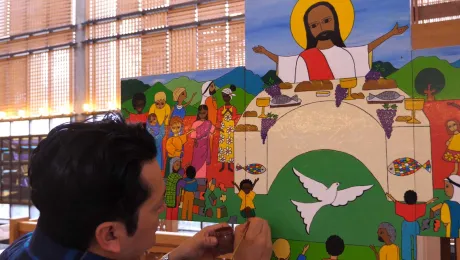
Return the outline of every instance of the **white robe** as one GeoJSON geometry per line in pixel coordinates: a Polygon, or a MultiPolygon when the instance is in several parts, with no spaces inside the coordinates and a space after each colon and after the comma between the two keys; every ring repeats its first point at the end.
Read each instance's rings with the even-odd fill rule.
{"type": "MultiPolygon", "coordinates": [[[[358,77],[363,77],[370,71],[368,45],[355,47],[347,47],[343,48],[335,46],[325,50],[320,50],[325,57],[333,74],[335,79],[358,77]]],[[[287,57],[279,56],[278,60],[277,73],[278,77],[284,82],[297,83],[304,81],[309,81],[309,77],[307,65],[300,55],[288,56],[287,57]]]]}

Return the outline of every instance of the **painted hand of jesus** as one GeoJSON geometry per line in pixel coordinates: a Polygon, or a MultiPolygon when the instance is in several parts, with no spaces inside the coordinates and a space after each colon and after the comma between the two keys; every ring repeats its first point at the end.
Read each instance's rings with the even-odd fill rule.
{"type": "Polygon", "coordinates": [[[258,46],[253,47],[253,51],[256,53],[261,54],[265,54],[266,50],[263,46],[258,45],[258,46]]]}
{"type": "Polygon", "coordinates": [[[399,27],[398,23],[397,22],[391,31],[391,34],[394,36],[400,35],[404,33],[408,28],[408,26],[407,25],[402,27],[399,27]]]}

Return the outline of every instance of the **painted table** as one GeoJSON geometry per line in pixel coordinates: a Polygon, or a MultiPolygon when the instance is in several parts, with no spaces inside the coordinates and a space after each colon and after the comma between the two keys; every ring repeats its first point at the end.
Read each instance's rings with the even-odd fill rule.
{"type": "MultiPolygon", "coordinates": [[[[389,192],[398,200],[403,200],[404,192],[410,189],[417,191],[419,200],[426,201],[433,197],[432,174],[423,167],[414,174],[402,177],[391,174],[388,169],[390,164],[397,159],[407,157],[414,159],[422,164],[431,160],[431,150],[429,121],[422,111],[414,112],[420,124],[410,124],[406,122],[394,122],[391,138],[387,139],[377,115],[377,109],[383,108],[381,104],[368,104],[366,99],[344,100],[340,107],[336,108],[334,90],[330,91],[330,97],[317,97],[315,91],[301,92],[293,92],[297,84],[293,84],[293,88],[288,90],[282,90],[282,94],[290,96],[297,95],[302,101],[299,106],[278,108],[266,108],[266,114],[270,112],[278,115],[278,122],[269,130],[266,144],[262,144],[261,133],[261,119],[256,117],[242,117],[237,124],[250,124],[258,126],[259,132],[235,132],[235,163],[244,166],[253,163],[260,163],[267,168],[266,173],[259,175],[251,175],[243,170],[235,171],[235,182],[239,184],[240,180],[260,178],[254,190],[258,194],[267,194],[278,173],[291,160],[297,156],[314,150],[334,150],[346,153],[353,156],[362,162],[376,178],[384,192],[389,192]]],[[[257,98],[270,97],[264,90],[253,99],[245,111],[256,111],[259,115],[262,109],[256,105],[257,98]]],[[[366,97],[371,93],[376,95],[386,90],[363,91],[364,78],[359,78],[357,87],[353,89],[353,93],[362,92],[366,97]]],[[[411,111],[405,109],[404,103],[398,104],[397,116],[411,116],[411,111]]],[[[388,89],[395,91],[408,98],[406,94],[398,89],[388,89]]],[[[333,82],[334,88],[338,84],[337,80],[333,82]]]]}

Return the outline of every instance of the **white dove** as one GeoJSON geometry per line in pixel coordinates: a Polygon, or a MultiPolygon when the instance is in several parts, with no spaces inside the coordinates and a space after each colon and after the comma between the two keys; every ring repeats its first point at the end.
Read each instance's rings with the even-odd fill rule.
{"type": "Polygon", "coordinates": [[[367,190],[373,187],[373,185],[361,186],[356,186],[338,191],[339,183],[334,183],[328,188],[323,184],[305,176],[293,168],[293,172],[298,176],[300,181],[307,190],[307,192],[319,201],[314,203],[303,203],[291,200],[292,203],[296,206],[298,211],[303,219],[306,226],[306,230],[308,234],[313,218],[323,206],[331,205],[335,207],[347,205],[349,202],[353,201],[367,190]]]}

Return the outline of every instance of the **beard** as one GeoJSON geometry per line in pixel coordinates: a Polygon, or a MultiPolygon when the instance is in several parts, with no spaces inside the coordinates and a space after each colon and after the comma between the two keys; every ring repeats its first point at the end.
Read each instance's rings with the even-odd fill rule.
{"type": "Polygon", "coordinates": [[[326,30],[328,31],[324,31],[319,34],[314,38],[319,41],[323,41],[330,40],[337,34],[336,31],[326,30]]]}
{"type": "Polygon", "coordinates": [[[214,91],[209,90],[209,94],[212,96],[218,91],[216,90],[212,90],[214,91]]]}
{"type": "Polygon", "coordinates": [[[378,236],[378,240],[381,242],[384,242],[383,238],[380,236],[378,236]]]}

